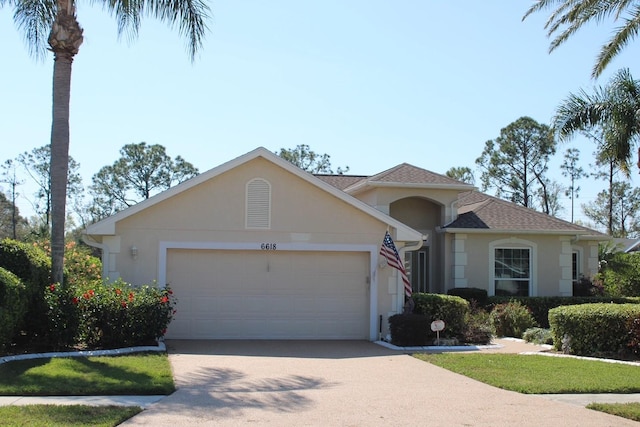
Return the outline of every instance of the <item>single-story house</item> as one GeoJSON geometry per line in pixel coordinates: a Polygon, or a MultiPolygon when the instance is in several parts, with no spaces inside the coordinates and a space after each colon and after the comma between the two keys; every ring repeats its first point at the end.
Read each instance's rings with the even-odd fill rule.
{"type": "Polygon", "coordinates": [[[387,334],[387,317],[402,311],[404,296],[402,277],[379,253],[385,233],[389,232],[405,265],[413,292],[443,292],[455,287],[484,287],[490,295],[571,295],[573,280],[596,273],[598,264],[598,242],[609,238],[600,233],[478,192],[473,186],[405,163],[373,176],[314,175],[304,171],[264,148],[258,148],[86,228],[84,240],[102,250],[103,276],[111,281],[120,278],[135,284],[154,283],[170,285],[178,299],[177,312],[167,334],[167,338],[196,339],[374,339],[387,334]]]}

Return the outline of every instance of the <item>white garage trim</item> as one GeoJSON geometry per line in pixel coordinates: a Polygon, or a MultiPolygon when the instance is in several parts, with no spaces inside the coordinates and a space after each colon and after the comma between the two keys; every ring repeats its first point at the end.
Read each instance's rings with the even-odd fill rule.
{"type": "Polygon", "coordinates": [[[369,276],[370,280],[369,339],[374,342],[377,338],[378,315],[377,308],[377,299],[378,287],[377,276],[378,254],[379,247],[377,245],[339,244],[286,243],[258,242],[247,243],[229,242],[198,242],[160,241],[159,245],[158,270],[158,283],[163,286],[166,284],[167,268],[167,254],[169,249],[233,250],[268,251],[274,252],[281,251],[308,251],[353,252],[368,252],[370,256],[369,276]]]}

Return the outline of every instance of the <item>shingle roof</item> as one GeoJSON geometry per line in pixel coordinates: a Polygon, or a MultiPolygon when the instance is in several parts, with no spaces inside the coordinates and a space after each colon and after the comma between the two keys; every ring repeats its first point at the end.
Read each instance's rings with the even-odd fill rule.
{"type": "Polygon", "coordinates": [[[372,176],[352,175],[315,175],[321,180],[339,189],[351,194],[355,193],[360,186],[392,185],[428,188],[433,187],[442,187],[459,190],[458,203],[458,217],[452,222],[442,228],[448,229],[487,230],[501,232],[507,231],[534,232],[562,232],[606,236],[601,233],[519,205],[474,190],[467,191],[474,187],[469,184],[405,163],[372,176]]]}
{"type": "Polygon", "coordinates": [[[498,231],[563,231],[576,232],[582,234],[586,232],[597,236],[601,233],[543,213],[479,192],[474,192],[461,193],[458,200],[458,218],[443,228],[450,229],[489,229],[498,231]]]}
{"type": "Polygon", "coordinates": [[[470,186],[469,184],[420,168],[414,166],[407,163],[402,164],[375,175],[368,178],[368,182],[400,183],[401,184],[420,184],[459,185],[465,185],[470,186]]]}
{"type": "Polygon", "coordinates": [[[315,176],[319,179],[336,188],[343,190],[348,187],[362,180],[367,178],[367,176],[345,175],[328,175],[316,174],[315,176]]]}

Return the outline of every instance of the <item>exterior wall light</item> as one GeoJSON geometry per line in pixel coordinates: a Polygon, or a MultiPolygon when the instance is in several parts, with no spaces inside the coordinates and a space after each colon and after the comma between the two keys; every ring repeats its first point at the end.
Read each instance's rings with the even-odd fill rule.
{"type": "Polygon", "coordinates": [[[138,253],[138,248],[136,246],[132,246],[130,249],[130,251],[132,258],[137,259],[138,253]]]}

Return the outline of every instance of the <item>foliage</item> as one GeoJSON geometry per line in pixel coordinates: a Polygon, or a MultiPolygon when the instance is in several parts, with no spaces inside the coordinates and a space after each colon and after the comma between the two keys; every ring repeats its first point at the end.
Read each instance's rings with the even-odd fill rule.
{"type": "Polygon", "coordinates": [[[23,321],[27,308],[27,304],[28,300],[25,286],[16,275],[5,269],[0,266],[0,350],[2,350],[12,343],[23,321]]]}
{"type": "MultiPolygon", "coordinates": [[[[318,154],[311,150],[309,146],[305,144],[301,144],[291,149],[280,148],[280,151],[275,153],[280,157],[308,172],[315,174],[334,174],[330,159],[330,155],[326,154],[318,154]]],[[[349,171],[349,167],[347,166],[343,168],[339,166],[336,172],[338,174],[343,174],[349,171]]]]}
{"type": "Polygon", "coordinates": [[[596,224],[607,227],[609,232],[612,237],[628,238],[640,237],[640,188],[632,188],[628,182],[620,181],[614,181],[610,190],[606,189],[598,193],[594,201],[582,205],[582,209],[586,217],[587,217],[596,224]]]}
{"type": "Polygon", "coordinates": [[[555,349],[559,351],[562,350],[571,354],[586,356],[611,355],[622,354],[626,351],[629,338],[628,333],[628,325],[629,319],[640,316],[640,304],[615,304],[598,303],[569,306],[563,306],[555,308],[549,311],[549,321],[555,349]]]}
{"type": "Polygon", "coordinates": [[[604,296],[604,290],[601,282],[597,281],[593,281],[583,276],[577,281],[572,284],[573,296],[577,297],[604,296]]]}
{"type": "Polygon", "coordinates": [[[439,354],[416,354],[414,357],[499,388],[528,394],[597,393],[640,393],[640,369],[636,366],[603,362],[595,360],[582,360],[575,358],[552,357],[540,355],[454,353],[443,353],[439,354]]]}
{"type": "MultiPolygon", "coordinates": [[[[415,304],[414,313],[427,316],[428,325],[435,320],[443,320],[445,323],[445,329],[440,335],[457,338],[462,339],[466,330],[465,320],[469,310],[469,303],[461,297],[449,295],[422,293],[414,293],[412,296],[415,304]]],[[[431,331],[430,326],[427,331],[430,339],[436,338],[436,333],[431,331]]]]}
{"type": "Polygon", "coordinates": [[[575,33],[583,27],[588,27],[591,22],[600,23],[606,18],[613,18],[614,22],[622,21],[622,25],[616,28],[610,40],[602,46],[592,72],[592,77],[597,78],[624,47],[628,45],[638,34],[640,30],[640,10],[635,2],[631,1],[619,0],[580,1],[576,0],[541,0],[535,2],[527,11],[523,18],[523,20],[532,14],[556,6],[558,6],[551,14],[545,24],[548,37],[555,36],[551,42],[549,52],[553,51],[565,42],[575,33]]]}
{"type": "Polygon", "coordinates": [[[16,204],[16,200],[19,195],[17,191],[17,186],[23,183],[16,176],[16,164],[11,160],[6,160],[4,164],[0,165],[0,183],[7,183],[10,189],[8,198],[3,192],[0,192],[0,239],[7,238],[11,238],[16,239],[21,238],[26,234],[26,230],[28,223],[26,219],[20,216],[19,210],[16,204]]]}
{"type": "Polygon", "coordinates": [[[636,421],[640,421],[640,402],[631,402],[629,403],[592,403],[586,406],[587,409],[591,409],[632,420],[636,421]]]}
{"type": "Polygon", "coordinates": [[[115,356],[51,358],[12,361],[0,365],[0,395],[30,396],[37,395],[93,396],[98,395],[140,395],[169,394],[175,391],[175,387],[168,358],[165,353],[145,353],[115,356]]]}
{"type": "Polygon", "coordinates": [[[545,183],[545,174],[548,168],[549,157],[555,153],[556,145],[551,129],[547,125],[541,124],[529,117],[522,117],[500,130],[500,136],[493,140],[487,141],[481,156],[475,161],[482,171],[481,179],[483,192],[491,187],[495,189],[496,195],[526,207],[532,207],[532,199],[535,194],[535,190],[545,183]]]}
{"type": "Polygon", "coordinates": [[[577,94],[570,94],[559,106],[553,119],[553,125],[561,140],[567,140],[579,133],[588,132],[592,136],[594,131],[602,135],[598,149],[600,160],[610,159],[612,163],[628,173],[630,160],[633,153],[631,148],[640,136],[640,123],[636,117],[636,113],[640,108],[640,82],[634,79],[628,69],[622,69],[615,74],[606,86],[595,87],[591,94],[581,89],[577,94]]]}
{"type": "MultiPolygon", "coordinates": [[[[50,145],[46,145],[41,147],[35,148],[30,152],[25,152],[19,155],[16,160],[22,165],[31,179],[37,185],[37,190],[34,194],[35,200],[33,204],[36,213],[42,217],[43,223],[47,228],[50,224],[51,208],[51,179],[50,166],[51,152],[50,145]]],[[[80,164],[69,155],[67,178],[67,186],[66,193],[68,202],[79,195],[83,192],[82,179],[79,173],[80,164]]]]}
{"type": "Polygon", "coordinates": [[[474,299],[470,304],[471,308],[465,319],[466,327],[463,338],[465,343],[484,344],[489,344],[493,337],[493,331],[490,324],[489,315],[486,311],[478,306],[474,299]]]}
{"type": "Polygon", "coordinates": [[[473,172],[470,167],[452,167],[444,173],[447,177],[473,185],[475,185],[475,177],[473,172]]]}
{"type": "Polygon", "coordinates": [[[156,144],[152,145],[143,142],[136,144],[127,144],[120,149],[121,158],[109,166],[102,167],[92,178],[92,183],[90,190],[94,200],[90,209],[94,220],[98,220],[131,206],[173,186],[189,179],[197,175],[198,171],[191,163],[187,162],[179,155],[174,160],[166,154],[165,146],[156,144]]]}
{"type": "Polygon", "coordinates": [[[391,343],[398,346],[420,346],[427,345],[429,340],[430,322],[426,316],[417,314],[396,314],[388,318],[391,339],[391,343]]]}
{"type": "Polygon", "coordinates": [[[58,284],[52,284],[45,290],[44,297],[47,308],[46,319],[48,328],[46,334],[40,339],[41,343],[51,347],[54,350],[59,350],[71,347],[75,344],[75,339],[78,333],[79,324],[79,320],[74,297],[71,289],[69,285],[61,286],[58,284]]]}
{"type": "Polygon", "coordinates": [[[16,275],[25,284],[28,302],[28,308],[23,326],[26,334],[31,337],[42,336],[46,331],[46,317],[47,309],[44,299],[45,287],[51,284],[49,280],[51,267],[49,260],[44,252],[36,246],[8,239],[0,241],[0,266],[16,275]]]}
{"type": "Polygon", "coordinates": [[[546,344],[550,345],[553,344],[553,338],[549,329],[546,329],[537,327],[533,327],[526,330],[522,336],[523,340],[530,343],[539,344],[546,344]]]}
{"type": "Polygon", "coordinates": [[[470,287],[471,288],[453,288],[448,290],[447,293],[450,295],[458,296],[463,298],[471,303],[474,301],[480,306],[487,306],[488,296],[486,289],[470,287]]]}
{"type": "Polygon", "coordinates": [[[582,178],[588,177],[588,175],[583,168],[578,166],[580,151],[575,148],[570,148],[565,151],[564,160],[560,167],[562,171],[562,175],[570,179],[570,185],[565,191],[565,196],[570,196],[571,202],[571,222],[574,222],[574,200],[579,197],[580,186],[575,183],[582,178]]]}
{"type": "Polygon", "coordinates": [[[138,287],[119,280],[112,284],[94,284],[72,297],[72,304],[76,305],[79,318],[79,341],[92,347],[117,347],[148,344],[163,336],[175,312],[176,299],[169,287],[162,288],[146,285],[138,287]]]}
{"type": "MultiPolygon", "coordinates": [[[[102,263],[100,259],[91,254],[91,249],[85,245],[80,245],[73,241],[69,241],[65,243],[65,270],[64,283],[71,286],[91,283],[102,280],[102,263]]],[[[43,250],[48,257],[51,253],[49,241],[45,240],[41,240],[33,244],[43,250]]]]}
{"type": "Polygon", "coordinates": [[[67,427],[110,427],[118,425],[142,411],[140,407],[122,406],[58,405],[19,405],[0,407],[0,420],[11,420],[1,425],[8,427],[28,426],[67,427]]]}
{"type": "Polygon", "coordinates": [[[629,331],[629,338],[628,347],[636,356],[640,357],[640,317],[635,317],[628,320],[627,328],[629,331]]]}
{"type": "Polygon", "coordinates": [[[536,323],[529,309],[524,305],[517,301],[512,301],[505,303],[496,305],[489,314],[489,318],[490,324],[493,329],[495,335],[501,337],[512,337],[521,338],[525,331],[529,328],[536,326],[536,323]]]}
{"type": "Polygon", "coordinates": [[[613,303],[617,304],[634,303],[640,303],[640,299],[623,297],[624,298],[598,297],[563,297],[559,296],[555,297],[503,297],[493,296],[489,298],[489,303],[488,307],[495,305],[512,301],[517,301],[526,306],[531,312],[535,320],[540,327],[549,328],[548,317],[548,313],[550,309],[561,306],[568,305],[574,305],[592,303],[613,303]]]}
{"type": "Polygon", "coordinates": [[[614,297],[640,297],[640,256],[636,253],[614,253],[608,260],[596,277],[601,282],[606,295],[614,297]]]}

